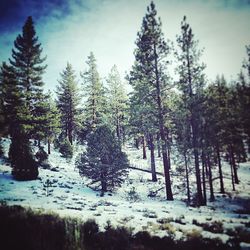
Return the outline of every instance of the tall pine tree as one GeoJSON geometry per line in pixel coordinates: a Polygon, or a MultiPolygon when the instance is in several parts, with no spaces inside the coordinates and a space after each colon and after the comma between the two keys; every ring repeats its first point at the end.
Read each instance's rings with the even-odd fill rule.
{"type": "Polygon", "coordinates": [[[42,75],[46,67],[43,63],[46,59],[41,56],[42,50],[41,45],[38,41],[36,34],[32,17],[28,17],[23,27],[22,35],[18,35],[14,43],[14,48],[12,51],[12,59],[10,59],[10,65],[5,64],[2,66],[4,90],[4,103],[6,112],[10,111],[7,116],[10,122],[9,126],[9,130],[11,138],[11,144],[9,154],[10,159],[13,170],[12,172],[15,178],[20,180],[35,179],[38,174],[38,169],[30,148],[29,139],[34,138],[37,133],[40,121],[47,118],[44,115],[42,118],[40,111],[40,106],[43,100],[44,100],[42,75]]]}
{"type": "Polygon", "coordinates": [[[202,103],[202,96],[204,84],[204,75],[203,71],[205,67],[204,63],[200,63],[200,58],[202,51],[198,50],[198,41],[194,40],[194,35],[192,30],[186,20],[186,16],[181,23],[181,34],[177,36],[177,42],[179,50],[176,53],[179,64],[177,68],[179,74],[179,78],[178,87],[182,95],[182,99],[185,107],[189,114],[188,121],[190,128],[195,167],[196,175],[197,195],[197,199],[198,205],[202,205],[204,202],[202,192],[201,181],[199,157],[201,116],[201,112],[200,108],[202,103]]]}
{"type": "Polygon", "coordinates": [[[71,145],[73,144],[74,134],[75,136],[78,124],[79,108],[80,100],[79,89],[77,85],[76,78],[74,71],[71,64],[67,63],[65,70],[61,73],[61,78],[57,87],[57,105],[60,112],[61,118],[61,125],[63,137],[68,139],[71,145]]]}
{"type": "Polygon", "coordinates": [[[116,131],[116,135],[119,141],[121,142],[125,140],[125,129],[127,117],[126,113],[127,109],[127,100],[125,90],[123,85],[116,65],[114,65],[111,70],[110,74],[109,74],[107,79],[108,87],[108,95],[107,93],[108,100],[109,118],[111,122],[110,124],[113,126],[115,131],[116,131]]]}
{"type": "Polygon", "coordinates": [[[157,18],[157,12],[155,8],[155,4],[151,2],[150,6],[148,6],[146,15],[143,19],[141,30],[138,34],[138,37],[136,41],[135,58],[134,66],[131,72],[131,80],[134,81],[134,85],[139,84],[142,88],[147,89],[145,96],[140,96],[145,99],[150,108],[149,112],[154,112],[161,141],[162,154],[164,169],[167,200],[173,200],[170,176],[170,160],[169,149],[170,145],[169,140],[169,129],[165,126],[166,110],[164,106],[167,91],[170,87],[169,79],[166,73],[167,57],[170,52],[170,47],[166,43],[163,36],[160,19],[157,18]]]}
{"type": "Polygon", "coordinates": [[[91,52],[86,62],[87,64],[87,70],[81,75],[83,79],[83,89],[85,101],[84,110],[84,133],[85,135],[94,130],[95,130],[98,125],[102,124],[106,119],[106,109],[107,105],[104,86],[101,81],[97,68],[96,60],[93,52],[91,52]]]}

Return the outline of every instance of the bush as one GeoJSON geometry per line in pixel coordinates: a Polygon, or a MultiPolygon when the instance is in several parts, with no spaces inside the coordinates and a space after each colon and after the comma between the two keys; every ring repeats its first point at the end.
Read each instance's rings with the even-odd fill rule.
{"type": "Polygon", "coordinates": [[[2,141],[0,137],[0,156],[1,158],[4,154],[3,146],[2,145],[2,141]]]}
{"type": "Polygon", "coordinates": [[[140,197],[138,193],[136,191],[135,187],[133,187],[128,191],[127,191],[126,195],[126,199],[131,202],[135,202],[140,201],[140,197]]]}
{"type": "Polygon", "coordinates": [[[113,228],[109,223],[104,232],[100,232],[97,223],[93,220],[89,220],[82,224],[79,220],[68,218],[61,218],[55,214],[46,214],[39,212],[35,212],[30,209],[26,209],[19,206],[8,206],[0,201],[0,221],[1,249],[15,250],[17,249],[34,250],[69,250],[82,249],[95,250],[99,249],[106,250],[157,250],[168,249],[175,250],[179,249],[192,250],[236,250],[240,249],[239,242],[239,238],[231,239],[225,244],[218,239],[210,239],[202,238],[198,231],[194,231],[188,236],[187,240],[182,240],[176,241],[171,237],[166,236],[162,238],[156,236],[152,236],[146,231],[139,232],[132,236],[125,228],[113,228]]]}
{"type": "Polygon", "coordinates": [[[40,164],[48,160],[48,155],[46,151],[45,152],[44,147],[40,146],[38,151],[37,151],[36,155],[35,155],[38,161],[39,164],[40,162],[40,164]]]}
{"type": "Polygon", "coordinates": [[[81,234],[83,234],[84,243],[85,241],[88,244],[94,244],[96,240],[96,236],[99,231],[99,227],[95,220],[89,219],[91,220],[86,221],[81,228],[81,234]]]}
{"type": "Polygon", "coordinates": [[[11,164],[12,170],[12,174],[14,178],[14,179],[22,181],[25,180],[32,180],[37,179],[38,175],[38,165],[33,156],[29,143],[29,141],[24,139],[25,138],[12,138],[12,140],[9,151],[9,159],[11,164]]]}
{"type": "Polygon", "coordinates": [[[14,250],[17,249],[34,250],[32,249],[40,250],[44,249],[49,250],[59,250],[64,249],[64,240],[66,239],[66,235],[64,229],[64,221],[57,216],[53,215],[45,214],[36,214],[30,210],[27,210],[19,206],[14,206],[10,207],[4,206],[6,207],[0,207],[0,225],[1,245],[2,249],[14,250]]]}
{"type": "Polygon", "coordinates": [[[214,221],[210,223],[199,223],[195,218],[193,221],[193,224],[199,226],[203,228],[203,230],[208,231],[214,233],[223,233],[224,229],[223,228],[223,223],[219,221],[214,221]]]}
{"type": "Polygon", "coordinates": [[[68,139],[67,138],[65,139],[61,142],[59,147],[59,151],[62,155],[63,157],[68,158],[72,158],[73,154],[73,147],[70,143],[68,139]]]}
{"type": "Polygon", "coordinates": [[[237,227],[233,229],[227,229],[226,233],[230,236],[232,236],[242,242],[249,243],[250,243],[250,231],[242,226],[238,226],[240,227],[237,227]]]}

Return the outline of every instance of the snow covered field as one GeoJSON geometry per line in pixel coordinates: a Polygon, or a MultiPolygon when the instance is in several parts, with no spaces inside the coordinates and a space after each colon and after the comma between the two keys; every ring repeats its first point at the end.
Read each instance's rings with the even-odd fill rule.
{"type": "MultiPolygon", "coordinates": [[[[12,179],[10,166],[4,159],[0,159],[0,201],[4,201],[11,205],[16,204],[39,209],[50,210],[64,216],[75,216],[84,220],[94,218],[103,229],[109,219],[114,226],[120,225],[129,228],[134,232],[146,230],[152,234],[161,236],[171,235],[178,239],[189,234],[201,234],[206,237],[219,238],[226,242],[233,233],[243,230],[250,232],[250,162],[240,164],[238,171],[240,182],[236,187],[236,191],[232,191],[228,165],[224,163],[223,167],[225,179],[226,194],[219,194],[219,180],[214,181],[214,185],[216,202],[208,202],[207,206],[197,208],[187,207],[184,201],[186,197],[186,191],[183,185],[184,179],[174,174],[172,180],[175,201],[166,201],[165,196],[165,189],[160,190],[154,198],[148,196],[150,190],[156,191],[165,185],[162,175],[158,175],[158,183],[150,182],[151,177],[150,173],[130,169],[129,174],[123,185],[112,193],[107,193],[104,197],[100,197],[100,193],[92,190],[87,185],[89,181],[81,177],[74,165],[76,153],[71,161],[67,161],[57,152],[53,150],[48,159],[52,169],[39,168],[39,180],[20,182],[12,179]]],[[[130,162],[141,167],[148,168],[149,160],[141,160],[141,152],[128,146],[126,149],[130,162]]],[[[3,144],[7,156],[9,140],[4,138],[3,144]]],[[[157,159],[157,171],[162,172],[161,162],[157,159]]],[[[217,168],[212,175],[217,176],[217,168]]],[[[249,236],[245,242],[250,243],[249,236]]],[[[175,174],[175,165],[172,170],[175,174]]],[[[194,179],[191,183],[194,187],[194,179]]]]}

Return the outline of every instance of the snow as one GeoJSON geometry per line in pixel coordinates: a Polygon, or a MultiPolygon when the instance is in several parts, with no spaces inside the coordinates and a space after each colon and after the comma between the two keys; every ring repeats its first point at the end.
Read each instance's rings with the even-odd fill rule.
{"type": "MultiPolygon", "coordinates": [[[[4,159],[0,159],[0,201],[4,201],[11,205],[15,204],[33,208],[56,212],[63,216],[71,216],[79,218],[84,221],[88,219],[95,219],[103,229],[109,219],[114,226],[125,226],[134,232],[146,230],[155,235],[164,236],[171,234],[178,239],[182,238],[193,230],[198,230],[204,237],[215,238],[219,238],[225,242],[231,237],[226,234],[226,229],[233,229],[240,226],[246,228],[245,224],[250,222],[249,214],[240,214],[236,212],[247,207],[249,212],[250,182],[250,162],[240,164],[238,171],[240,182],[236,187],[236,191],[232,191],[230,176],[230,169],[226,162],[223,163],[223,169],[225,178],[225,188],[227,193],[225,195],[219,194],[219,180],[214,181],[216,202],[208,202],[207,206],[197,208],[191,207],[187,207],[184,201],[186,197],[186,191],[183,185],[183,178],[175,174],[175,166],[173,165],[171,170],[172,174],[173,191],[175,200],[170,202],[165,199],[165,188],[159,191],[156,197],[149,197],[148,195],[150,190],[157,190],[164,186],[164,177],[159,175],[156,183],[151,182],[151,174],[136,170],[130,169],[129,174],[123,185],[112,193],[105,194],[105,197],[100,197],[100,193],[91,189],[86,185],[90,180],[81,177],[74,165],[75,158],[82,149],[82,147],[77,146],[75,155],[70,162],[61,157],[60,153],[53,149],[49,159],[52,169],[39,168],[39,179],[32,181],[28,181],[22,182],[14,180],[11,175],[11,169],[8,163],[4,159]],[[193,224],[194,219],[200,223],[212,223],[215,221],[222,221],[224,230],[223,233],[214,233],[203,230],[200,226],[193,224]],[[135,190],[136,196],[129,199],[128,191],[135,190]],[[46,187],[48,179],[52,185],[47,188],[46,187]]],[[[124,149],[127,153],[131,164],[147,169],[149,165],[149,160],[141,160],[142,152],[127,145],[124,149]]],[[[9,139],[4,139],[3,144],[6,156],[8,151],[9,143],[9,139]]],[[[160,158],[156,158],[157,162],[156,166],[158,172],[163,172],[160,158]]],[[[191,190],[195,192],[194,176],[191,176],[190,182],[192,187],[191,190]]],[[[213,175],[217,176],[218,169],[213,169],[213,175]]],[[[250,244],[245,243],[244,248],[250,244]]],[[[34,146],[34,151],[37,150],[34,146]]]]}

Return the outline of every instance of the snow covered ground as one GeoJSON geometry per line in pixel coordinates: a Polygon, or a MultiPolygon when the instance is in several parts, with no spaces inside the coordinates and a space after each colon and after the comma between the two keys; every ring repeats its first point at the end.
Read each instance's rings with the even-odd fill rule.
{"type": "MultiPolygon", "coordinates": [[[[53,168],[49,169],[39,168],[39,180],[22,182],[13,180],[10,166],[4,159],[0,159],[0,201],[4,201],[11,205],[16,204],[30,207],[37,209],[51,210],[58,213],[63,216],[75,216],[84,220],[94,218],[103,229],[109,219],[112,225],[117,226],[125,226],[134,232],[145,230],[160,236],[171,235],[177,238],[185,237],[189,234],[201,234],[206,237],[217,238],[227,241],[230,237],[230,232],[236,232],[236,230],[243,229],[249,232],[250,220],[249,214],[250,208],[250,162],[241,164],[238,171],[240,182],[236,187],[236,191],[232,191],[228,165],[224,162],[223,169],[225,177],[225,184],[226,194],[223,195],[219,193],[219,180],[214,181],[216,202],[208,202],[207,206],[197,208],[191,207],[187,207],[184,201],[186,197],[186,192],[183,178],[175,174],[175,166],[172,167],[173,176],[172,180],[173,184],[174,201],[167,201],[165,198],[165,190],[164,188],[158,192],[156,197],[148,197],[150,190],[155,191],[165,186],[163,176],[158,175],[158,182],[154,183],[150,181],[151,177],[150,173],[146,173],[138,170],[129,170],[129,174],[123,185],[114,192],[101,197],[99,192],[94,191],[87,186],[88,180],[79,176],[78,170],[75,168],[74,163],[77,152],[74,156],[72,160],[67,162],[57,151],[52,150],[52,154],[49,157],[49,162],[53,168]],[[214,225],[223,229],[219,230],[205,230],[204,224],[209,226],[214,225]]],[[[149,166],[149,160],[141,160],[141,151],[127,146],[126,149],[130,162],[134,165],[146,168],[149,166]]],[[[4,139],[3,144],[7,155],[9,143],[9,139],[4,139]]],[[[157,171],[162,172],[162,167],[160,159],[157,159],[157,171]]],[[[249,246],[250,241],[249,236],[244,245],[249,246]]],[[[214,177],[218,176],[216,168],[214,171],[214,177]]],[[[194,179],[190,180],[194,190],[194,179]]]]}

